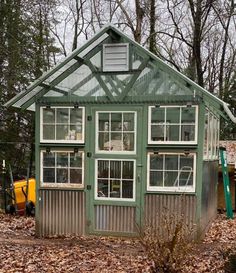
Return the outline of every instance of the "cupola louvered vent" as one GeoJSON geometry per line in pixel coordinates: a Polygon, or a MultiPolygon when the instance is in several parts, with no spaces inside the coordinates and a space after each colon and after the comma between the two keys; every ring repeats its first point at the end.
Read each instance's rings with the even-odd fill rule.
{"type": "Polygon", "coordinates": [[[103,45],[103,71],[109,72],[110,71],[128,71],[129,69],[129,55],[128,44],[122,44],[124,43],[120,44],[107,44],[103,45]]]}

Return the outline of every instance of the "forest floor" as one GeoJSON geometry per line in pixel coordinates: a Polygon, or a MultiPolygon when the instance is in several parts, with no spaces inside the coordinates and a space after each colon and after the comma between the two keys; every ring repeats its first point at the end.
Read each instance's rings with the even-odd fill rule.
{"type": "MultiPolygon", "coordinates": [[[[35,223],[34,218],[21,217],[6,215],[0,212],[0,273],[21,272],[28,273],[75,272],[97,272],[101,273],[120,272],[151,272],[152,262],[148,260],[146,253],[137,239],[126,239],[106,237],[94,237],[90,236],[74,237],[47,238],[43,239],[35,237],[35,223]]],[[[198,244],[188,260],[182,272],[200,273],[207,272],[221,273],[226,272],[224,269],[225,260],[229,252],[235,251],[236,247],[236,219],[231,220],[227,220],[224,215],[219,215],[212,224],[204,240],[198,244]]]]}

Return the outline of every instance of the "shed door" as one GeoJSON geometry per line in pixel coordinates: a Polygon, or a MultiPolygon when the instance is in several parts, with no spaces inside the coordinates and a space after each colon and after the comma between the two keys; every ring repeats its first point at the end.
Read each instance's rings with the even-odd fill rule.
{"type": "Polygon", "coordinates": [[[141,119],[141,108],[136,107],[133,111],[126,107],[121,108],[107,107],[101,110],[94,108],[92,113],[94,124],[94,128],[92,140],[93,144],[93,155],[90,161],[91,167],[91,177],[93,184],[89,193],[90,211],[90,232],[94,233],[98,232],[115,233],[135,233],[140,222],[140,185],[141,169],[137,166],[141,166],[142,125],[141,119]]]}

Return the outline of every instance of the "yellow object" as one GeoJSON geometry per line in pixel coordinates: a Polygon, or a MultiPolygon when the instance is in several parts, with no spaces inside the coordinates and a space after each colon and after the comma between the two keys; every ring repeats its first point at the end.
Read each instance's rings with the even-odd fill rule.
{"type": "Polygon", "coordinates": [[[35,205],[36,195],[35,197],[35,192],[36,182],[34,178],[30,178],[28,182],[28,195],[27,200],[26,200],[27,186],[27,180],[22,180],[16,181],[15,180],[14,185],[15,201],[17,205],[18,209],[24,209],[26,201],[31,202],[35,205]]]}

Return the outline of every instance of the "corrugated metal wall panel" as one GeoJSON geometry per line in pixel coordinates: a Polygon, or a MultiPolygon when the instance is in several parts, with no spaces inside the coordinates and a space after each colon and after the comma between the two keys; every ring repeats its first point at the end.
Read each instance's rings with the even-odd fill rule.
{"type": "Polygon", "coordinates": [[[85,193],[81,191],[57,190],[40,190],[39,193],[41,200],[39,203],[39,218],[37,222],[39,226],[37,227],[40,236],[63,235],[70,234],[81,235],[85,233],[85,193]]]}
{"type": "Polygon", "coordinates": [[[116,206],[102,205],[96,205],[95,208],[95,230],[100,231],[122,232],[127,232],[131,233],[135,232],[135,207],[116,206]]]}
{"type": "Polygon", "coordinates": [[[147,194],[145,197],[145,208],[144,219],[147,225],[149,224],[153,226],[158,226],[159,222],[163,222],[163,218],[170,217],[172,218],[173,222],[177,223],[179,220],[183,219],[186,225],[192,228],[196,221],[196,213],[197,203],[196,196],[192,195],[171,195],[165,194],[161,195],[155,194],[147,194]]]}
{"type": "Polygon", "coordinates": [[[201,228],[203,232],[204,232],[215,217],[216,217],[217,213],[217,193],[218,171],[218,161],[204,161],[203,164],[203,174],[202,193],[202,197],[201,224],[201,228]]]}

